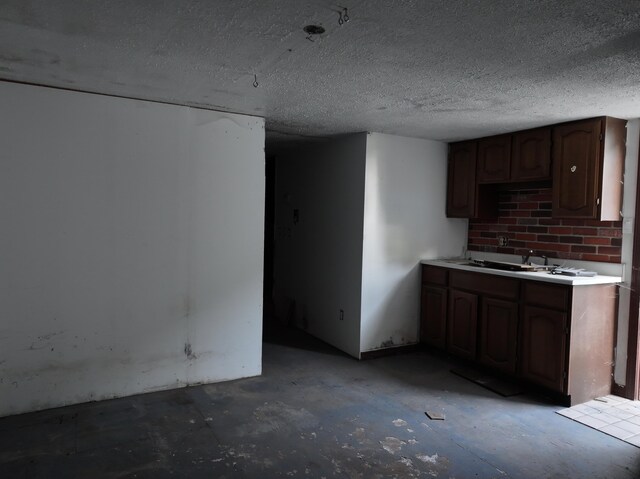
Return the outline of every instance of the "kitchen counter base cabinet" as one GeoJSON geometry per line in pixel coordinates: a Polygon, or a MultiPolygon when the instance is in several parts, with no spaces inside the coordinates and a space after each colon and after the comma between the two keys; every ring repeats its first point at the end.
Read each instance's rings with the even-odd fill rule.
{"type": "Polygon", "coordinates": [[[449,293],[449,307],[447,325],[447,350],[461,357],[469,359],[475,359],[476,354],[477,336],[476,332],[477,326],[477,303],[478,299],[477,295],[453,289],[449,293]]]}
{"type": "Polygon", "coordinates": [[[448,269],[422,265],[422,272],[421,304],[420,327],[420,342],[443,350],[446,349],[446,328],[448,301],[448,291],[447,287],[448,281],[448,269]]]}
{"type": "Polygon", "coordinates": [[[565,313],[548,309],[531,306],[524,306],[523,325],[521,348],[522,353],[521,372],[522,377],[528,380],[560,393],[565,392],[566,362],[566,341],[567,331],[566,324],[567,320],[565,313]]]}
{"type": "Polygon", "coordinates": [[[572,287],[532,282],[524,282],[524,312],[522,334],[522,378],[568,396],[571,405],[578,404],[594,398],[610,394],[613,369],[613,351],[616,313],[617,309],[617,287],[613,284],[572,287]]]}
{"type": "Polygon", "coordinates": [[[487,297],[482,300],[480,319],[479,349],[479,361],[488,366],[512,374],[516,372],[518,317],[518,303],[487,297]]]}
{"type": "Polygon", "coordinates": [[[422,265],[423,279],[421,321],[421,337],[423,342],[501,373],[542,388],[569,405],[578,404],[611,393],[615,321],[617,310],[617,286],[613,284],[571,286],[532,280],[510,278],[484,273],[480,273],[422,265]]]}
{"type": "Polygon", "coordinates": [[[594,398],[610,394],[612,381],[614,354],[613,346],[615,341],[615,319],[617,312],[617,287],[613,285],[602,285],[598,286],[586,286],[573,288],[573,294],[571,312],[571,321],[569,330],[568,373],[568,393],[571,397],[571,404],[578,404],[594,398]]]}
{"type": "Polygon", "coordinates": [[[446,346],[446,337],[445,333],[446,329],[447,307],[447,289],[440,287],[427,284],[423,284],[421,295],[421,317],[420,340],[424,343],[444,350],[446,346]]]}

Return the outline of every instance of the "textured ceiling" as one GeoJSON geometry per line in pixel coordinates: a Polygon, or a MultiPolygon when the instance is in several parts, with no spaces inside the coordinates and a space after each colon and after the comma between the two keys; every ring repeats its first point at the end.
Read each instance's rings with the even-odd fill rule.
{"type": "Polygon", "coordinates": [[[636,0],[466,0],[425,1],[341,0],[339,5],[326,0],[172,0],[84,0],[0,0],[0,78],[52,86],[243,113],[266,117],[270,137],[321,136],[360,131],[372,131],[443,140],[471,138],[584,117],[608,115],[626,118],[640,118],[640,1],[636,0]],[[308,24],[323,25],[327,32],[308,41],[302,27],[308,24]],[[339,26],[339,12],[347,6],[350,21],[339,26]],[[255,74],[259,87],[252,86],[255,74]]]}

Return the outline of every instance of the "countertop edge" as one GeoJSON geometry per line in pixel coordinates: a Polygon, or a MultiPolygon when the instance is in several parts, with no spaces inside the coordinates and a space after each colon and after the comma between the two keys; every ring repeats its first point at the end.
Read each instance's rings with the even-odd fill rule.
{"type": "Polygon", "coordinates": [[[622,278],[615,276],[598,275],[593,277],[576,277],[550,274],[546,272],[529,272],[509,271],[458,264],[439,259],[432,259],[430,260],[421,260],[420,263],[424,265],[429,265],[458,270],[508,277],[573,286],[583,286],[622,283],[622,278]]]}

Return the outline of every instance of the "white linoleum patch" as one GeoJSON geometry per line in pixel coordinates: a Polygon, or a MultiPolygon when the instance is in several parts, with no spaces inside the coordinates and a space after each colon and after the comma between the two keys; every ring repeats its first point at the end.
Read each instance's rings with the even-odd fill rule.
{"type": "Polygon", "coordinates": [[[610,395],[599,398],[568,408],[556,412],[561,415],[638,447],[640,447],[640,401],[632,401],[616,396],[610,395]]]}

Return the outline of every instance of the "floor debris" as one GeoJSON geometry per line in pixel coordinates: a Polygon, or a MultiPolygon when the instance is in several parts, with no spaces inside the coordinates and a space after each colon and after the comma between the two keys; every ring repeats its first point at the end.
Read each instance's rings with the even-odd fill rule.
{"type": "Polygon", "coordinates": [[[423,462],[428,463],[436,464],[438,458],[438,454],[437,453],[431,456],[427,455],[416,455],[416,459],[417,458],[423,462]]]}
{"type": "Polygon", "coordinates": [[[406,444],[405,442],[397,438],[393,437],[386,437],[384,441],[380,441],[381,446],[382,444],[383,449],[390,453],[390,454],[394,454],[402,449],[402,446],[406,444]]]}
{"type": "Polygon", "coordinates": [[[445,414],[442,412],[429,411],[425,411],[425,416],[426,414],[428,418],[432,420],[445,420],[445,414]]]}

